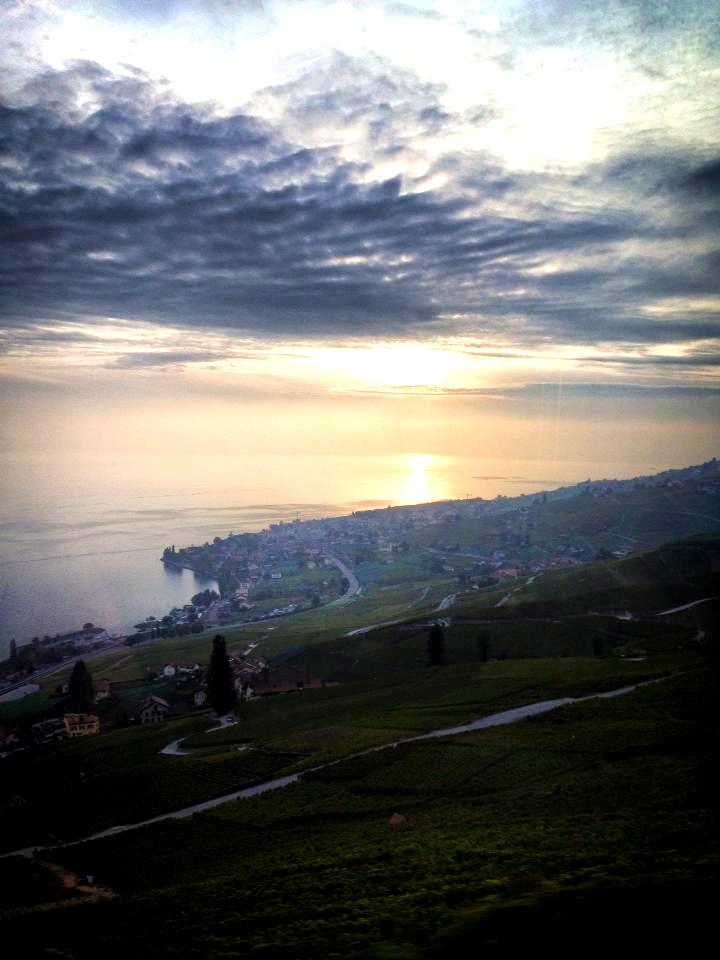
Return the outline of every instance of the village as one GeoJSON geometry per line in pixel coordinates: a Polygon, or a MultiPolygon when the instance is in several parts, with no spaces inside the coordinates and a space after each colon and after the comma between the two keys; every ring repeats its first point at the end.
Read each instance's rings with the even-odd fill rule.
{"type": "Polygon", "coordinates": [[[274,523],[257,533],[231,533],[198,546],[166,547],[161,558],[166,565],[187,568],[216,582],[218,589],[205,589],[159,618],[151,614],[128,635],[113,634],[87,621],[80,630],[39,638],[21,647],[11,640],[9,658],[0,664],[0,696],[37,692],[36,680],[79,656],[92,657],[122,643],[130,646],[160,638],[180,637],[230,626],[283,618],[332,604],[345,603],[366,590],[416,582],[455,579],[458,589],[481,588],[554,569],[569,568],[597,560],[622,559],[644,542],[628,535],[629,513],[616,511],[617,494],[633,493],[639,513],[661,493],[681,498],[720,496],[715,460],[705,464],[632,480],[588,481],[550,491],[486,500],[475,498],[355,511],[345,516],[274,523]],[[582,529],[568,522],[566,511],[574,498],[597,505],[597,522],[582,529]]]}
{"type": "MultiPolygon", "coordinates": [[[[161,618],[149,616],[128,636],[115,635],[88,621],[77,631],[40,638],[21,646],[11,641],[9,658],[0,663],[0,709],[21,703],[5,713],[35,718],[36,729],[26,722],[3,728],[0,750],[88,735],[130,723],[145,723],[206,709],[204,669],[200,663],[169,663],[141,678],[112,682],[97,676],[94,707],[78,716],[63,707],[63,685],[53,689],[49,704],[47,677],[81,658],[90,662],[112,648],[272,620],[351,601],[362,594],[382,599],[382,591],[395,587],[439,583],[460,593],[502,585],[551,570],[620,559],[643,545],[643,539],[630,536],[632,512],[647,516],[652,530],[664,497],[671,496],[683,516],[691,517],[694,499],[720,496],[714,460],[698,467],[630,481],[587,482],[549,492],[486,501],[479,498],[359,511],[340,517],[274,523],[258,533],[230,534],[199,546],[165,548],[162,559],[165,564],[186,567],[215,580],[219,589],[206,588],[161,618]],[[582,526],[568,521],[580,509],[584,518],[582,526]]],[[[268,663],[251,646],[231,653],[231,663],[239,701],[308,689],[322,682],[282,665],[282,655],[268,663]]]]}
{"type": "MultiPolygon", "coordinates": [[[[144,677],[126,680],[110,680],[104,677],[90,678],[89,691],[83,712],[71,708],[78,703],[68,681],[56,685],[38,719],[32,714],[12,722],[0,723],[0,760],[19,751],[52,748],[68,740],[105,733],[130,725],[158,724],[170,719],[209,711],[207,666],[200,663],[170,661],[157,671],[151,671],[144,677]]],[[[300,693],[305,690],[323,688],[327,683],[310,675],[307,670],[285,664],[282,655],[271,662],[254,652],[255,643],[244,650],[232,650],[228,656],[237,705],[251,700],[300,693]]]]}

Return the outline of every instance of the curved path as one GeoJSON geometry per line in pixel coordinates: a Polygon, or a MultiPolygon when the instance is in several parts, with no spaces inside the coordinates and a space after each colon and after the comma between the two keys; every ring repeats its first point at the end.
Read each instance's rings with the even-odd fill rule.
{"type": "MultiPolygon", "coordinates": [[[[375,623],[352,629],[344,634],[343,637],[350,637],[358,635],[363,635],[378,629],[399,624],[405,623],[408,617],[402,617],[396,619],[375,623]]],[[[426,586],[418,598],[408,603],[406,608],[406,612],[421,603],[427,596],[431,586],[426,586]]],[[[444,609],[442,603],[436,610],[444,609]]]]}
{"type": "MultiPolygon", "coordinates": [[[[175,756],[189,756],[193,754],[193,750],[183,748],[180,744],[191,736],[187,734],[180,738],[173,740],[159,751],[160,755],[175,756]]],[[[217,724],[202,732],[208,733],[222,729],[226,727],[235,725],[241,722],[237,719],[232,719],[232,713],[219,718],[217,724]]]]}
{"type": "Polygon", "coordinates": [[[340,571],[344,576],[348,582],[348,587],[344,594],[335,600],[329,602],[326,606],[340,606],[345,604],[355,597],[361,591],[361,586],[356,576],[351,569],[338,558],[334,556],[327,556],[340,571]]]}
{"type": "Polygon", "coordinates": [[[708,602],[712,600],[719,599],[715,596],[704,598],[678,606],[660,612],[654,615],[657,616],[664,616],[683,611],[708,602]]]}
{"type": "Polygon", "coordinates": [[[129,824],[115,826],[74,841],[58,844],[51,847],[34,846],[1,854],[0,857],[17,856],[31,857],[37,851],[70,847],[83,843],[127,832],[170,819],[184,818],[209,810],[226,803],[258,795],[287,786],[298,781],[306,774],[320,771],[347,761],[410,743],[457,735],[497,726],[511,724],[529,717],[540,715],[564,706],[594,699],[609,699],[661,681],[667,677],[661,677],[609,691],[574,698],[568,697],[538,702],[490,715],[463,725],[439,729],[422,734],[397,740],[375,747],[293,774],[267,781],[142,821],[129,824]]]}

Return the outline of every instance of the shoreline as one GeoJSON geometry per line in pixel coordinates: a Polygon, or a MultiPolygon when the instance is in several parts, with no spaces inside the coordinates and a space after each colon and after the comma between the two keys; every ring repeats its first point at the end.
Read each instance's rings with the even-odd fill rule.
{"type": "MultiPolygon", "coordinates": [[[[188,570],[192,572],[197,576],[204,576],[203,574],[199,574],[193,567],[187,564],[181,563],[171,560],[169,560],[164,557],[159,557],[160,561],[165,565],[181,570],[188,570]]],[[[217,583],[217,579],[214,577],[208,577],[207,579],[217,583]]]]}

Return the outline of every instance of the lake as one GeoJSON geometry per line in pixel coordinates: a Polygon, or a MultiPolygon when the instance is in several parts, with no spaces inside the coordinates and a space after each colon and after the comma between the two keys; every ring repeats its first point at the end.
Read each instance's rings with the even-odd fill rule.
{"type": "Polygon", "coordinates": [[[0,551],[0,655],[5,655],[11,636],[21,644],[37,636],[78,629],[86,620],[123,634],[149,615],[160,617],[212,583],[191,573],[165,567],[159,559],[165,545],[185,546],[234,532],[259,530],[278,520],[331,516],[376,506],[475,496],[515,495],[553,488],[589,478],[625,477],[660,471],[671,464],[625,464],[530,460],[504,461],[420,454],[389,456],[270,454],[205,457],[104,457],[16,454],[3,458],[0,551]]]}

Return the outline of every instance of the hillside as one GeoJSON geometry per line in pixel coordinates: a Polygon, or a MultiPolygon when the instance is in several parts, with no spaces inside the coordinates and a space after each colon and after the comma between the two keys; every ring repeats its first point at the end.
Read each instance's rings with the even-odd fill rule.
{"type": "MultiPolygon", "coordinates": [[[[377,753],[324,770],[284,790],[218,808],[212,813],[45,855],[66,870],[92,874],[110,898],[92,902],[92,893],[76,894],[77,909],[36,909],[50,896],[41,861],[4,860],[0,868],[10,894],[4,905],[3,931],[31,960],[56,954],[80,960],[94,956],[219,960],[226,957],[329,958],[365,957],[425,960],[436,957],[506,956],[544,936],[552,937],[554,955],[574,956],[592,926],[592,946],[609,948],[620,938],[634,948],[697,947],[709,930],[720,865],[715,785],[708,775],[717,728],[717,672],[713,666],[686,665],[678,676],[615,699],[586,701],[522,723],[377,753]],[[395,832],[387,824],[393,811],[405,816],[405,824],[395,832]]],[[[497,683],[547,683],[553,668],[529,669],[497,664],[487,677],[493,705],[510,702],[497,683]]],[[[305,745],[329,743],[326,727],[306,728],[305,745]]],[[[348,722],[340,704],[321,721],[348,722]]],[[[404,727],[409,719],[407,703],[396,716],[404,727]]],[[[373,730],[367,707],[362,731],[373,730]]],[[[474,694],[483,697],[482,672],[474,694]]]]}
{"type": "MultiPolygon", "coordinates": [[[[684,917],[692,915],[698,937],[706,930],[709,902],[720,878],[716,785],[709,776],[717,730],[718,636],[720,537],[703,535],[629,556],[520,577],[500,586],[432,584],[376,589],[345,606],[227,630],[229,647],[253,644],[268,657],[285,650],[284,664],[299,666],[335,685],[241,704],[238,724],[213,731],[207,711],[147,727],[128,727],[46,749],[6,756],[0,793],[0,846],[4,851],[40,844],[39,857],[0,859],[0,873],[9,891],[0,917],[5,937],[20,937],[30,959],[59,955],[81,960],[96,955],[215,960],[236,957],[431,960],[441,955],[474,958],[478,948],[500,957],[551,934],[558,954],[574,953],[588,923],[601,914],[607,946],[622,933],[639,948],[687,939],[684,917]],[[608,699],[585,700],[515,724],[419,742],[393,743],[536,703],[625,690],[644,681],[659,681],[608,699]],[[293,786],[100,840],[64,847],[102,829],[140,822],[268,780],[303,775],[293,786]],[[427,667],[427,627],[440,616],[444,622],[446,666],[427,667]],[[57,878],[89,875],[94,883],[59,888],[57,878]],[[653,919],[657,903],[679,903],[678,914],[653,919]],[[160,749],[180,740],[186,755],[164,756],[160,749]],[[403,818],[395,831],[388,824],[395,812],[403,818]]],[[[177,640],[165,639],[109,654],[96,666],[107,676],[134,675],[169,656],[177,640]]],[[[184,639],[199,656],[208,635],[184,639]]]]}
{"type": "MultiPolygon", "coordinates": [[[[613,652],[628,654],[698,647],[712,634],[720,603],[720,537],[697,537],[624,559],[598,562],[519,579],[503,586],[458,591],[445,609],[432,615],[444,617],[448,660],[457,663],[497,658],[604,655],[613,652]],[[713,597],[717,598],[673,615],[657,616],[661,611],[713,597]]],[[[329,679],[344,680],[416,668],[425,662],[424,638],[430,618],[425,614],[357,635],[332,638],[295,634],[304,647],[295,659],[329,679]]],[[[260,641],[265,649],[272,651],[279,640],[271,635],[260,641]]]]}

